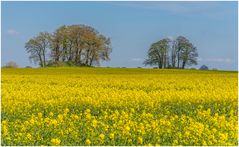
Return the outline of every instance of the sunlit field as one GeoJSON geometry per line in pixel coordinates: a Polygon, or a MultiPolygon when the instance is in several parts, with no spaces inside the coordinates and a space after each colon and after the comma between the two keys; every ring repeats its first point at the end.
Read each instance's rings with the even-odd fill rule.
{"type": "Polygon", "coordinates": [[[2,145],[95,145],[162,145],[238,145],[238,99],[237,72],[186,70],[133,69],[121,68],[42,68],[38,69],[2,69],[2,88],[1,93],[2,99],[2,126],[1,139],[2,145]]]}

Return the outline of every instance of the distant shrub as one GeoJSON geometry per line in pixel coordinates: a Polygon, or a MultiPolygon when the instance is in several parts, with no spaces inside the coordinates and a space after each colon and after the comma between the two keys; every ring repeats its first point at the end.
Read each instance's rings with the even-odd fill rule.
{"type": "Polygon", "coordinates": [[[169,66],[169,67],[164,68],[166,69],[180,69],[180,68],[169,66]]]}
{"type": "Polygon", "coordinates": [[[18,68],[18,66],[16,62],[14,61],[9,61],[9,63],[8,61],[4,67],[5,68],[18,68]]]}
{"type": "Polygon", "coordinates": [[[65,64],[68,66],[76,66],[76,64],[72,61],[67,61],[65,64]]]}
{"type": "Polygon", "coordinates": [[[27,66],[24,68],[33,68],[31,66],[27,66]]]}
{"type": "Polygon", "coordinates": [[[47,66],[48,67],[78,67],[76,66],[81,67],[93,67],[85,64],[83,64],[77,63],[77,64],[72,61],[63,62],[61,61],[56,62],[52,61],[48,61],[47,66]]]}
{"type": "Polygon", "coordinates": [[[203,70],[209,70],[209,68],[205,65],[203,65],[198,69],[203,70]]]}
{"type": "Polygon", "coordinates": [[[67,65],[63,62],[59,61],[57,61],[59,62],[48,61],[47,66],[48,67],[59,67],[67,65]]]}

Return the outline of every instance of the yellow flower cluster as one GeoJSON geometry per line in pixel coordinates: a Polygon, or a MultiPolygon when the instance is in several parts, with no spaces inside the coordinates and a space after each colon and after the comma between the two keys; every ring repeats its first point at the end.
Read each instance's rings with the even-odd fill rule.
{"type": "Polygon", "coordinates": [[[126,146],[139,145],[168,145],[166,146],[175,145],[209,145],[230,145],[234,146],[238,145],[238,110],[238,85],[237,72],[182,70],[133,69],[105,68],[47,68],[45,69],[2,69],[2,118],[1,127],[2,145],[7,146],[26,145],[30,146],[39,145],[67,146],[86,145],[122,145],[126,146]]]}

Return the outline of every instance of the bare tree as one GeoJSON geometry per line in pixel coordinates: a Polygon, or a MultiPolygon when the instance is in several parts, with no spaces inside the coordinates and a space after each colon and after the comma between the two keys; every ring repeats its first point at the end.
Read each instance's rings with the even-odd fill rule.
{"type": "Polygon", "coordinates": [[[40,32],[38,36],[31,39],[25,44],[26,51],[30,54],[30,60],[33,60],[36,64],[38,61],[41,67],[45,67],[46,65],[46,59],[47,49],[49,46],[49,44],[50,34],[46,32],[40,32]]]}

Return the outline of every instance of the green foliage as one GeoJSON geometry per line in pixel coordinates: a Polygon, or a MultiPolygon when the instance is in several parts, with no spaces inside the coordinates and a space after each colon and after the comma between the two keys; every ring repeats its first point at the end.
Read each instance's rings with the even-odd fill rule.
{"type": "Polygon", "coordinates": [[[167,38],[165,38],[157,42],[152,44],[148,51],[147,58],[144,62],[145,65],[157,65],[159,69],[160,68],[180,68],[184,69],[186,65],[190,66],[194,64],[197,64],[197,59],[198,55],[196,47],[186,38],[182,36],[178,36],[175,40],[171,40],[167,38]]]}

